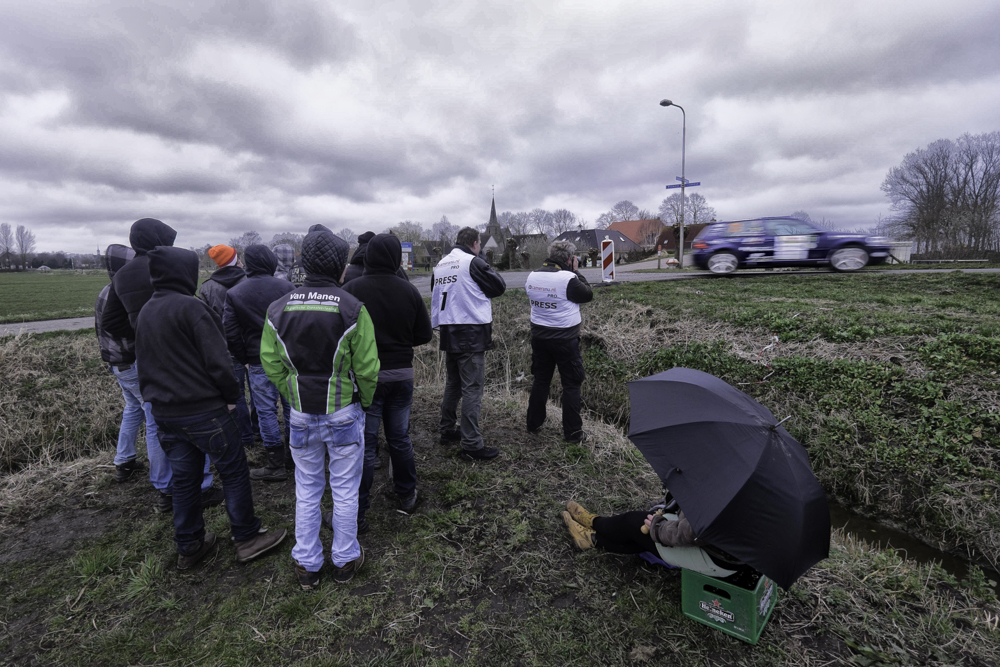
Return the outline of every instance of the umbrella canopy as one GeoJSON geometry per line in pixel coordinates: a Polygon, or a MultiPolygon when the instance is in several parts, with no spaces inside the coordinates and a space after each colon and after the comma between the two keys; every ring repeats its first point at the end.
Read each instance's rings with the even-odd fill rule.
{"type": "Polygon", "coordinates": [[[629,436],[679,503],[698,538],[724,550],[762,572],[785,589],[814,564],[829,556],[830,518],[825,494],[812,472],[806,451],[777,421],[769,410],[747,395],[710,374],[687,368],[674,369],[629,383],[631,417],[629,436]]]}

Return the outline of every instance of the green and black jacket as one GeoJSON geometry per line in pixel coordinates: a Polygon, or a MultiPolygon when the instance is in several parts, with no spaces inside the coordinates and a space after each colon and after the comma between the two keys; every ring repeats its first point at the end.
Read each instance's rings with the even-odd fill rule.
{"type": "Polygon", "coordinates": [[[296,411],[311,414],[330,414],[355,402],[360,402],[362,408],[368,408],[373,398],[378,378],[379,362],[373,325],[364,305],[356,298],[339,288],[331,285],[310,286],[309,282],[273,302],[268,309],[260,344],[260,361],[267,375],[296,411]]]}

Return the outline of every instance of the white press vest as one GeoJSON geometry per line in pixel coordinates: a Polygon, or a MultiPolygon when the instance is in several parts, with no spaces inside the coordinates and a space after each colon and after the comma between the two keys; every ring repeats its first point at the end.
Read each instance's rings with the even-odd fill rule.
{"type": "Polygon", "coordinates": [[[492,322],[492,312],[490,300],[471,277],[470,266],[475,256],[459,248],[455,248],[438,263],[433,272],[431,311],[432,326],[436,328],[442,325],[467,324],[486,324],[492,322]]]}
{"type": "Polygon", "coordinates": [[[529,274],[525,284],[525,289],[531,304],[531,322],[536,325],[561,329],[573,327],[581,323],[580,306],[566,299],[568,283],[576,276],[572,271],[560,270],[555,272],[535,271],[529,274]]]}

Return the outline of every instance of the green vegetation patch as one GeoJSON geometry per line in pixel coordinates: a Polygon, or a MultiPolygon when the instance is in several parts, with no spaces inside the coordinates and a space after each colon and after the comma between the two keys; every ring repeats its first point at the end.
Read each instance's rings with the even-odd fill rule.
{"type": "Polygon", "coordinates": [[[101,290],[109,281],[106,271],[90,271],[84,272],[59,270],[48,273],[32,272],[0,273],[0,323],[21,322],[53,319],[92,316],[97,297],[101,290]]]}

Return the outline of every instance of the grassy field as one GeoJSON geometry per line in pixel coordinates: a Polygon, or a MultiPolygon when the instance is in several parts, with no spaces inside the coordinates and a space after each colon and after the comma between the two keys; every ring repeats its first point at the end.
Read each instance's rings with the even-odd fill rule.
{"type": "MultiPolygon", "coordinates": [[[[835,532],[830,556],[783,595],[757,648],[686,620],[680,613],[680,576],[642,564],[637,558],[573,550],[557,513],[570,498],[604,514],[653,504],[659,484],[621,431],[628,417],[624,381],[679,364],[711,371],[761,399],[807,447],[822,483],[851,507],[890,519],[942,547],[996,556],[999,443],[996,418],[997,279],[981,275],[939,274],[931,276],[826,276],[628,285],[598,289],[595,302],[584,309],[586,427],[594,437],[584,446],[565,445],[552,418],[538,438],[522,429],[529,374],[525,295],[516,291],[495,302],[497,349],[490,354],[483,420],[487,440],[503,449],[502,458],[488,466],[462,463],[434,437],[443,370],[431,345],[420,350],[412,430],[424,503],[414,516],[396,514],[381,492],[388,487],[385,470],[376,474],[365,570],[347,587],[325,578],[317,594],[297,591],[287,543],[273,558],[239,567],[226,539],[203,567],[186,575],[174,571],[170,519],[152,513],[153,492],[145,482],[114,485],[110,465],[117,405],[115,381],[98,367],[92,333],[12,339],[0,346],[0,371],[6,379],[0,397],[0,460],[7,471],[0,483],[0,659],[19,664],[99,665],[152,664],[407,664],[974,665],[1000,665],[1000,606],[979,570],[960,583],[935,566],[919,566],[835,532]]],[[[269,525],[292,525],[294,514],[293,483],[254,486],[258,511],[269,525]]],[[[227,535],[224,510],[208,511],[209,528],[227,535]]]]}
{"type": "Polygon", "coordinates": [[[50,273],[27,272],[21,273],[0,273],[0,323],[20,322],[77,317],[92,316],[95,301],[100,291],[109,281],[106,271],[92,271],[84,272],[57,270],[50,273]]]}

